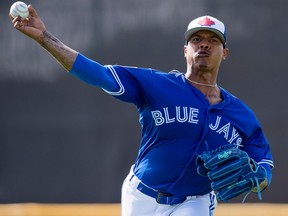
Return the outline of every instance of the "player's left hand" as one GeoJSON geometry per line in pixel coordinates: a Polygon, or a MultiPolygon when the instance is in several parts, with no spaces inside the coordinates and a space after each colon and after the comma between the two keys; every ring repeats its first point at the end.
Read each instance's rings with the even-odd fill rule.
{"type": "MultiPolygon", "coordinates": [[[[205,152],[197,157],[196,162],[198,168],[197,173],[203,176],[207,176],[211,181],[211,188],[216,191],[217,196],[220,201],[227,201],[238,196],[243,193],[247,192],[247,196],[251,192],[257,192],[260,200],[261,198],[261,192],[267,185],[267,176],[265,168],[257,164],[253,159],[249,157],[247,153],[241,150],[237,146],[229,145],[222,146],[214,150],[205,152]]],[[[244,199],[245,201],[246,195],[244,199]]]]}

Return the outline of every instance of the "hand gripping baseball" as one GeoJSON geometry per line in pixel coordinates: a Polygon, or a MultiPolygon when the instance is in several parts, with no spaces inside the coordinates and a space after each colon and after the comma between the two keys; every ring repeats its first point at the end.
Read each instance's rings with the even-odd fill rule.
{"type": "Polygon", "coordinates": [[[247,194],[243,200],[243,203],[248,194],[256,189],[259,199],[262,199],[261,194],[260,183],[266,179],[266,172],[265,168],[257,164],[253,159],[249,157],[247,153],[241,150],[237,146],[231,145],[225,145],[211,151],[207,151],[198,156],[196,160],[197,170],[198,174],[203,176],[207,176],[211,181],[211,188],[216,191],[218,199],[222,201],[227,201],[238,196],[243,193],[247,192],[247,194]]]}
{"type": "Polygon", "coordinates": [[[46,30],[44,23],[42,22],[37,13],[35,9],[30,5],[29,4],[28,8],[30,16],[28,18],[24,19],[20,17],[16,17],[14,18],[10,13],[9,16],[15,28],[21,32],[29,37],[30,37],[39,42],[40,42],[43,36],[43,34],[46,30]]]}

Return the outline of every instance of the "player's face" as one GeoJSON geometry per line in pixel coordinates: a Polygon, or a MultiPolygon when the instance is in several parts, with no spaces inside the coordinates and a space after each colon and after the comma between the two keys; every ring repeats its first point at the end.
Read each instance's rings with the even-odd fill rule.
{"type": "Polygon", "coordinates": [[[187,66],[193,71],[198,69],[205,70],[218,70],[220,66],[221,61],[227,57],[228,53],[228,49],[223,47],[222,41],[220,39],[216,34],[210,31],[202,30],[204,31],[199,31],[192,35],[192,36],[188,42],[184,47],[184,54],[187,62],[187,66]]]}

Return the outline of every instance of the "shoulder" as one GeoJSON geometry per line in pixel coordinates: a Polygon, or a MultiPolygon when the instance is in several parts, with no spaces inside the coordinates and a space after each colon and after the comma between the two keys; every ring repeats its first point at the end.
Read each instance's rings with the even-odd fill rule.
{"type": "Polygon", "coordinates": [[[167,78],[171,78],[171,79],[183,76],[183,73],[177,70],[165,71],[160,70],[152,68],[137,67],[133,66],[115,65],[105,65],[105,67],[118,73],[127,73],[133,76],[137,77],[141,77],[145,76],[146,78],[151,76],[152,77],[155,79],[156,78],[160,78],[160,79],[165,77],[167,78]]]}
{"type": "Polygon", "coordinates": [[[227,116],[234,121],[238,128],[245,134],[246,134],[246,137],[249,137],[261,128],[261,125],[255,113],[250,107],[237,97],[226,90],[222,90],[222,94],[223,94],[226,101],[225,105],[224,106],[225,112],[224,112],[226,116],[227,116]]]}
{"type": "Polygon", "coordinates": [[[227,105],[232,108],[241,110],[242,112],[246,112],[248,114],[254,115],[254,112],[249,106],[236,96],[227,90],[221,87],[220,87],[222,94],[226,101],[228,102],[227,105]]]}
{"type": "Polygon", "coordinates": [[[118,72],[123,72],[134,73],[149,72],[150,72],[154,69],[149,68],[145,68],[133,66],[117,65],[106,65],[104,66],[110,69],[112,69],[118,72]]]}
{"type": "Polygon", "coordinates": [[[184,74],[184,73],[174,69],[170,71],[169,70],[168,74],[176,77],[183,76],[184,74]]]}

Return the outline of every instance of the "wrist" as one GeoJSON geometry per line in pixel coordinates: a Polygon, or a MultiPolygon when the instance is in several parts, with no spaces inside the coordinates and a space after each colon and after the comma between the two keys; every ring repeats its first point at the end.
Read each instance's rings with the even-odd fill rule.
{"type": "Polygon", "coordinates": [[[35,38],[36,41],[43,46],[45,45],[45,43],[49,40],[47,39],[51,37],[49,32],[45,29],[42,31],[41,32],[38,37],[35,38]]]}

